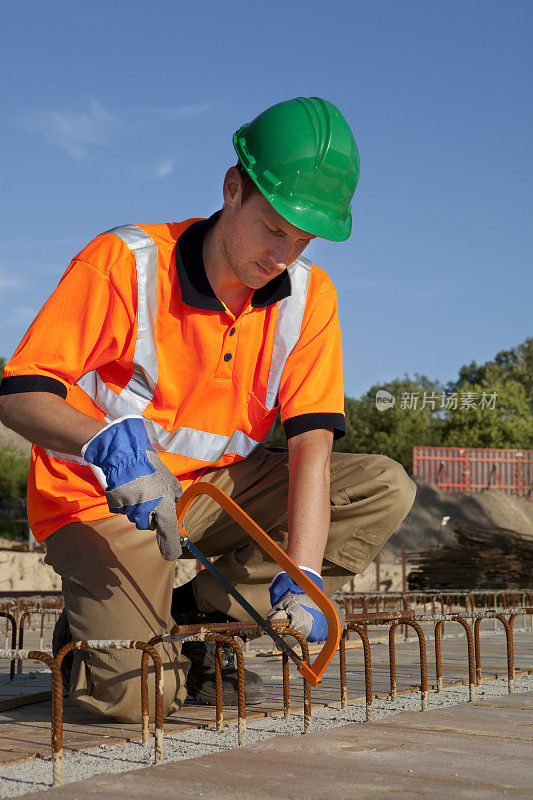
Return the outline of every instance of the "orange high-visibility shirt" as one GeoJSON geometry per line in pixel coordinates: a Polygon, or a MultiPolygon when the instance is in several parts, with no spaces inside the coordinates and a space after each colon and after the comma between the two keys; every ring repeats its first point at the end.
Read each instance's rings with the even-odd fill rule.
{"type": "MultiPolygon", "coordinates": [[[[246,457],[268,436],[279,408],[287,438],[317,428],[333,428],[335,439],[345,434],[341,339],[335,288],[326,272],[302,258],[253,294],[237,318],[214,293],[206,275],[202,257],[203,238],[208,226],[217,222],[218,214],[206,220],[118,228],[96,237],[73,259],[58,286],[38,314],[3,372],[0,394],[34,391],[54,392],[83,413],[100,420],[118,418],[126,413],[142,413],[151,440],[163,461],[186,488],[210,467],[227,465],[246,457]]],[[[28,486],[28,515],[34,535],[40,542],[67,523],[111,517],[104,493],[84,459],[50,451],[34,444],[28,486]]]]}

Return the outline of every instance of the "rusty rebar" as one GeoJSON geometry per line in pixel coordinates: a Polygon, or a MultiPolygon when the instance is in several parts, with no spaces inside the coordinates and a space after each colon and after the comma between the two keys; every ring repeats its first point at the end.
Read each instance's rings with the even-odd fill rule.
{"type": "MultiPolygon", "coordinates": [[[[507,608],[505,613],[510,615],[508,620],[497,610],[479,611],[475,610],[475,597],[484,598],[481,592],[464,593],[465,614],[444,613],[440,615],[415,615],[414,610],[368,613],[368,595],[362,604],[367,613],[349,615],[347,629],[356,632],[362,639],[365,658],[365,676],[367,719],[371,718],[372,709],[370,647],[364,626],[368,624],[392,624],[389,634],[389,655],[391,667],[391,697],[397,697],[395,649],[395,633],[398,625],[409,625],[418,633],[420,651],[422,708],[427,707],[427,663],[425,657],[425,637],[418,623],[424,621],[435,621],[435,642],[438,691],[442,690],[441,633],[444,622],[455,621],[462,625],[466,633],[468,650],[470,699],[474,700],[475,684],[481,681],[481,664],[479,634],[482,619],[494,618],[503,624],[506,635],[508,667],[508,689],[511,694],[514,689],[513,623],[518,615],[533,614],[533,608],[507,608]],[[473,635],[467,620],[474,619],[473,635]]],[[[67,649],[86,649],[108,647],[143,650],[141,661],[141,705],[143,716],[143,740],[146,740],[148,713],[148,656],[153,658],[156,675],[156,762],[162,761],[162,744],[163,678],[161,660],[157,652],[149,653],[150,644],[118,640],[70,643],[67,649]],[[143,685],[146,690],[143,701],[143,685]]],[[[51,666],[52,674],[52,725],[54,754],[54,780],[60,781],[61,760],[58,754],[61,749],[61,714],[58,721],[58,709],[62,710],[61,674],[51,666]],[[58,702],[56,695],[58,676],[61,697],[58,702]]],[[[238,672],[242,666],[242,698],[239,713],[239,744],[243,743],[245,734],[244,687],[244,663],[241,650],[235,640],[220,636],[219,661],[220,668],[220,648],[224,642],[233,647],[237,656],[238,672]]],[[[181,626],[179,630],[182,639],[190,634],[191,638],[212,638],[214,626],[181,626]]],[[[41,613],[41,636],[43,631],[45,609],[33,609],[26,604],[18,608],[21,613],[19,635],[23,644],[26,622],[31,613],[41,613]]],[[[341,682],[341,707],[347,704],[345,634],[340,644],[341,682]]],[[[311,727],[311,706],[310,685],[304,679],[304,729],[306,733],[311,727]]],[[[284,679],[284,716],[290,715],[290,699],[288,675],[288,662],[282,656],[284,679]]],[[[245,630],[253,632],[255,624],[241,623],[221,623],[218,627],[236,634],[245,630]]],[[[286,628],[282,622],[280,628],[284,634],[295,636],[302,649],[302,658],[309,660],[308,644],[297,632],[286,628]]],[[[446,611],[443,593],[432,595],[410,593],[415,603],[440,598],[441,608],[446,611]]],[[[15,660],[21,660],[20,651],[13,650],[0,652],[0,657],[10,658],[14,667],[15,660]]],[[[11,624],[16,638],[16,621],[13,614],[3,610],[0,614],[6,618],[6,624],[11,624]]],[[[507,605],[516,599],[515,593],[505,595],[500,591],[498,594],[507,605]]],[[[452,595],[446,595],[446,602],[451,608],[454,602],[452,595]]],[[[162,635],[160,641],[175,638],[170,635],[162,635]]],[[[459,605],[459,594],[455,595],[455,605],[459,605]]],[[[57,664],[58,670],[66,650],[57,664]]],[[[48,610],[56,615],[56,608],[48,610]]],[[[10,604],[14,611],[16,604],[10,604]]],[[[41,651],[27,651],[35,654],[41,651]]],[[[45,660],[37,656],[35,660],[45,660]]],[[[529,598],[528,593],[521,592],[529,598]]]]}
{"type": "MultiPolygon", "coordinates": [[[[31,614],[37,614],[41,615],[40,632],[40,647],[42,647],[44,622],[44,615],[49,614],[56,613],[56,609],[47,607],[46,606],[36,607],[33,604],[29,605],[24,602],[24,609],[19,621],[18,649],[22,649],[24,642],[24,629],[27,618],[31,620],[31,614]]],[[[20,674],[22,670],[22,662],[19,660],[18,669],[18,673],[20,674]]]]}
{"type": "Polygon", "coordinates": [[[471,627],[462,616],[456,616],[454,621],[455,621],[462,625],[465,631],[467,639],[468,660],[469,678],[469,701],[472,702],[475,700],[475,663],[474,644],[471,627]]]}
{"type": "Polygon", "coordinates": [[[347,630],[345,626],[339,644],[340,682],[341,696],[341,708],[345,708],[347,701],[346,669],[346,642],[347,630]]]}
{"type": "Polygon", "coordinates": [[[63,768],[62,721],[63,713],[63,687],[60,666],[55,658],[46,653],[38,651],[29,651],[27,657],[31,660],[38,660],[45,664],[50,668],[52,675],[51,704],[51,740],[53,772],[53,785],[56,786],[62,784],[63,768]]]}
{"type": "Polygon", "coordinates": [[[223,724],[222,668],[221,659],[222,645],[230,646],[233,650],[236,658],[237,666],[237,682],[238,746],[246,744],[246,711],[244,657],[240,646],[230,635],[226,636],[217,633],[206,636],[206,641],[215,641],[215,678],[216,700],[216,726],[217,730],[222,730],[223,724]]]}
{"type": "MultiPolygon", "coordinates": [[[[446,615],[446,621],[457,622],[462,625],[465,631],[467,639],[468,662],[469,676],[469,701],[475,700],[476,670],[476,664],[478,664],[479,644],[478,630],[473,638],[472,630],[462,615],[446,615]]],[[[436,682],[436,691],[441,692],[443,687],[441,653],[441,637],[444,627],[444,619],[437,619],[435,626],[435,656],[436,682]]]]}
{"type": "Polygon", "coordinates": [[[215,678],[215,688],[216,698],[215,702],[216,724],[216,730],[219,731],[223,729],[223,688],[222,675],[221,652],[222,644],[216,641],[215,650],[214,670],[215,678]]]}
{"type": "MultiPolygon", "coordinates": [[[[367,632],[364,627],[352,622],[347,624],[348,628],[356,632],[360,637],[362,641],[364,656],[365,682],[366,704],[366,722],[372,721],[373,717],[373,701],[372,686],[371,657],[370,646],[367,632]]],[[[346,695],[346,672],[344,669],[344,692],[346,695]]]]}
{"type": "Polygon", "coordinates": [[[15,659],[19,661],[24,659],[40,661],[50,667],[52,680],[51,689],[51,739],[53,774],[53,786],[59,785],[62,781],[63,765],[62,732],[63,700],[63,691],[60,667],[56,660],[49,653],[31,650],[16,649],[0,650],[0,659],[15,659]]]}
{"type": "Polygon", "coordinates": [[[290,702],[290,693],[289,670],[289,659],[287,654],[283,651],[282,656],[282,667],[283,689],[284,719],[289,719],[291,711],[290,702]]]}
{"type": "Polygon", "coordinates": [[[443,687],[441,655],[441,631],[444,624],[444,620],[438,620],[435,625],[434,633],[435,645],[435,658],[436,680],[436,688],[437,694],[441,692],[443,687]]]}
{"type": "MultiPolygon", "coordinates": [[[[27,618],[29,618],[31,611],[27,610],[22,613],[20,618],[19,625],[18,650],[23,649],[24,631],[24,625],[27,618]]],[[[17,666],[17,674],[22,674],[22,660],[19,660],[17,666]]]]}
{"type": "Polygon", "coordinates": [[[154,664],[155,678],[154,738],[155,750],[155,763],[163,763],[163,715],[164,681],[161,657],[152,645],[137,641],[134,648],[142,651],[141,660],[141,701],[142,723],[142,739],[143,743],[148,741],[149,737],[148,661],[148,655],[152,658],[154,664]]]}
{"type": "Polygon", "coordinates": [[[391,625],[389,629],[389,663],[390,685],[390,695],[391,699],[395,700],[397,696],[396,673],[395,644],[395,631],[399,623],[396,622],[391,625]]]}
{"type": "Polygon", "coordinates": [[[141,655],[141,680],[140,684],[141,704],[142,736],[142,743],[146,745],[149,741],[149,706],[148,683],[148,653],[144,650],[141,655]]]}
{"type": "Polygon", "coordinates": [[[416,631],[419,642],[419,650],[421,679],[420,683],[421,701],[421,711],[427,710],[428,697],[427,676],[427,660],[425,638],[423,631],[416,621],[412,619],[405,619],[405,620],[394,622],[389,629],[389,655],[390,683],[391,689],[390,693],[391,699],[396,699],[397,695],[396,678],[395,639],[395,634],[397,627],[401,624],[409,625],[416,631]]]}
{"type": "Polygon", "coordinates": [[[421,694],[421,710],[423,711],[427,710],[428,704],[427,666],[427,660],[425,638],[423,631],[416,621],[410,619],[406,624],[413,628],[417,633],[419,641],[419,651],[421,675],[421,684],[420,688],[421,694]]]}
{"type": "Polygon", "coordinates": [[[481,661],[480,638],[479,631],[481,623],[484,619],[481,617],[479,617],[474,620],[474,646],[475,650],[476,672],[476,684],[479,685],[482,679],[481,666],[481,661]]]}
{"type": "Polygon", "coordinates": [[[161,658],[153,646],[147,643],[134,640],[79,640],[69,642],[62,647],[56,656],[56,661],[60,669],[64,656],[73,650],[92,650],[117,649],[121,650],[134,649],[142,651],[141,662],[141,707],[142,741],[145,742],[145,722],[148,711],[147,668],[143,670],[143,656],[146,663],[146,653],[150,656],[154,662],[155,678],[155,707],[154,711],[155,729],[155,763],[161,763],[163,759],[163,705],[164,679],[161,658]]]}
{"type": "MultiPolygon", "coordinates": [[[[8,624],[11,624],[12,629],[11,636],[11,649],[15,650],[17,646],[17,628],[16,621],[13,615],[9,612],[1,611],[0,616],[5,617],[6,619],[6,641],[7,637],[8,624]]],[[[15,678],[16,659],[12,658],[10,664],[10,679],[11,681],[15,678]]]]}
{"type": "Polygon", "coordinates": [[[514,661],[513,632],[513,629],[506,618],[501,614],[496,615],[496,619],[500,620],[504,626],[506,636],[507,652],[508,680],[508,693],[513,695],[514,691],[515,670],[514,661]]]}
{"type": "MultiPolygon", "coordinates": [[[[304,707],[304,733],[308,733],[312,727],[311,685],[302,675],[303,681],[304,707]]],[[[300,646],[303,660],[310,664],[309,649],[308,644],[304,637],[295,629],[288,627],[283,630],[283,636],[293,636],[297,641],[300,646]]]]}
{"type": "MultiPolygon", "coordinates": [[[[407,597],[404,596],[402,599],[402,613],[404,617],[407,614],[408,610],[408,601],[407,597]]],[[[407,625],[403,625],[403,630],[404,640],[407,641],[408,639],[408,627],[407,625]]]]}

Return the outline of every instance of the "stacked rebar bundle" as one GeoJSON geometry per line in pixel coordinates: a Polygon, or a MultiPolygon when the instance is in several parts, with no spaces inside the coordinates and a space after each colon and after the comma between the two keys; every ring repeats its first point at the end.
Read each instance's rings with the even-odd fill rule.
{"type": "Polygon", "coordinates": [[[414,590],[441,589],[448,589],[459,586],[474,589],[488,589],[496,586],[508,589],[533,588],[533,538],[505,528],[489,528],[474,524],[457,521],[454,529],[455,541],[454,546],[435,548],[412,554],[409,559],[416,567],[409,573],[409,587],[414,590]]]}

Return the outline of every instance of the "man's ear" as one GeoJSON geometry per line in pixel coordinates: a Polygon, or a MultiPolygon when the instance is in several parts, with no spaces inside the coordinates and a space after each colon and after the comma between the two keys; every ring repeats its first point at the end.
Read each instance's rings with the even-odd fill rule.
{"type": "Polygon", "coordinates": [[[223,188],[223,197],[226,205],[233,207],[241,202],[242,194],[242,182],[240,172],[236,166],[232,166],[227,171],[224,179],[223,188]]]}

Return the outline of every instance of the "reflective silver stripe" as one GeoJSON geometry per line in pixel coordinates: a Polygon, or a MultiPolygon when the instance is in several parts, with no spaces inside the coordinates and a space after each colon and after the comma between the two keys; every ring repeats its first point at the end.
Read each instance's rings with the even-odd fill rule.
{"type": "MultiPolygon", "coordinates": [[[[246,458],[260,443],[240,431],[234,431],[231,437],[184,427],[170,433],[160,425],[143,416],[149,438],[156,449],[191,458],[210,462],[217,461],[225,454],[240,455],[246,458]]],[[[78,384],[106,414],[106,419],[110,421],[132,413],[138,413],[136,407],[129,404],[122,392],[119,396],[102,380],[96,370],[82,377],[78,384]]]]}
{"type": "MultiPolygon", "coordinates": [[[[176,431],[170,433],[155,422],[143,417],[149,438],[156,449],[166,452],[201,461],[216,462],[225,455],[235,455],[248,457],[261,443],[240,431],[234,431],[231,437],[211,433],[189,428],[180,428],[176,431]]],[[[47,455],[65,462],[88,466],[88,462],[81,457],[45,449],[47,455]]]]}
{"type": "Polygon", "coordinates": [[[279,301],[276,320],[271,366],[267,385],[266,408],[273,409],[277,404],[277,397],[282,374],[288,357],[298,342],[305,308],[310,274],[312,264],[308,259],[301,257],[288,267],[288,271],[291,283],[291,295],[279,301]]]}
{"type": "Polygon", "coordinates": [[[216,462],[225,455],[238,455],[244,457],[248,457],[260,443],[241,431],[235,430],[231,436],[226,436],[190,428],[183,427],[173,432],[169,432],[151,420],[145,418],[144,422],[150,439],[155,446],[164,451],[186,457],[208,462],[216,462]]]}
{"type": "Polygon", "coordinates": [[[125,395],[123,390],[118,396],[102,379],[96,369],[80,378],[77,383],[94,401],[99,408],[106,413],[105,421],[109,422],[129,414],[138,414],[143,412],[144,408],[138,409],[138,403],[132,402],[129,394],[125,395]]]}
{"type": "MultiPolygon", "coordinates": [[[[108,231],[121,239],[134,254],[136,266],[138,299],[137,306],[137,328],[135,349],[133,359],[133,376],[120,394],[120,399],[127,403],[130,409],[134,408],[136,413],[143,413],[153,398],[158,378],[158,360],[156,338],[156,326],[158,283],[157,277],[158,261],[158,251],[152,239],[136,225],[123,225],[108,231]]],[[[113,418],[117,417],[113,409],[113,418]]]]}
{"type": "Polygon", "coordinates": [[[45,449],[46,454],[49,456],[68,463],[73,463],[89,467],[88,463],[83,457],[45,449]]]}

